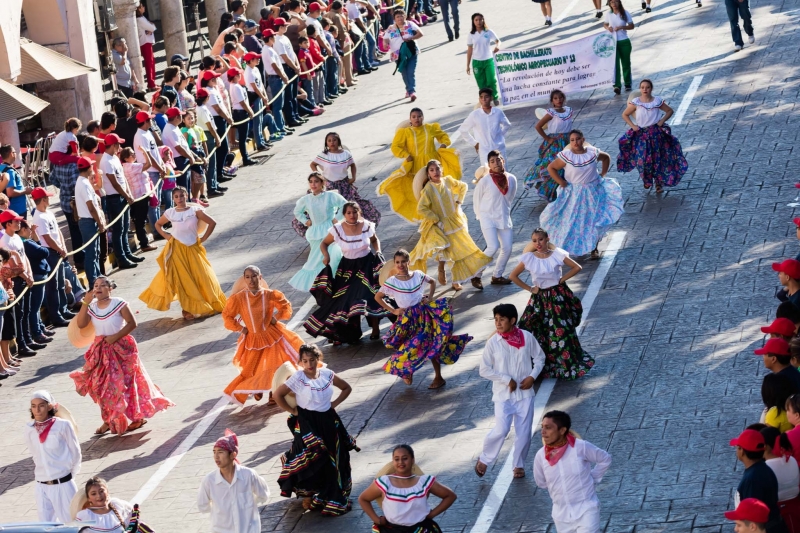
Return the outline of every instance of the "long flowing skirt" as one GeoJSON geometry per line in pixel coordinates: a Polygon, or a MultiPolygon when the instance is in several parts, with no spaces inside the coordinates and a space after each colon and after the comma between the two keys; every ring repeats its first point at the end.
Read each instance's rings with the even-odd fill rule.
{"type": "Polygon", "coordinates": [[[595,248],[610,226],[617,222],[624,211],[624,202],[619,184],[614,179],[602,178],[588,184],[570,184],[565,188],[559,188],[557,199],[546,206],[540,216],[540,225],[548,232],[550,240],[557,246],[565,250],[574,256],[581,256],[590,253],[595,248]]]}
{"type": "Polygon", "coordinates": [[[422,222],[419,229],[420,239],[410,254],[411,269],[425,272],[427,268],[427,260],[445,261],[452,273],[452,282],[457,283],[464,283],[477,275],[493,259],[477,247],[470,235],[467,227],[466,218],[461,214],[457,223],[445,225],[444,229],[428,220],[422,222]],[[445,231],[452,227],[458,227],[453,232],[445,231]]]}
{"type": "MultiPolygon", "coordinates": [[[[322,239],[309,241],[310,248],[307,260],[300,271],[299,271],[289,280],[289,284],[296,289],[305,292],[310,290],[319,272],[324,269],[323,258],[322,252],[320,246],[322,239]]],[[[342,257],[342,253],[338,244],[334,243],[328,247],[328,250],[332,271],[336,270],[342,257]]]]}
{"type": "Polygon", "coordinates": [[[334,342],[353,343],[358,342],[362,336],[361,321],[362,315],[376,320],[389,315],[374,299],[379,289],[379,272],[384,263],[382,258],[371,252],[367,255],[357,259],[342,258],[335,275],[329,265],[322,270],[314,281],[311,291],[319,307],[304,323],[305,330],[313,337],[321,335],[334,342]]]}
{"type": "Polygon", "coordinates": [[[267,326],[266,330],[261,332],[249,332],[247,336],[240,337],[237,349],[233,359],[233,365],[241,372],[226,388],[223,393],[241,406],[250,394],[267,393],[271,390],[274,373],[283,363],[289,361],[296,365],[299,360],[298,351],[304,340],[295,333],[289,330],[281,323],[267,326]]]}
{"type": "Polygon", "coordinates": [[[351,507],[349,497],[352,486],[350,459],[350,450],[358,450],[355,439],[349,435],[343,423],[334,409],[322,412],[308,410],[298,407],[298,415],[288,417],[287,424],[293,436],[293,441],[290,451],[284,455],[282,469],[278,479],[282,497],[291,497],[293,492],[299,498],[312,497],[311,508],[318,510],[324,515],[338,516],[349,511],[351,507]]]}
{"type": "Polygon", "coordinates": [[[98,335],[85,354],[85,363],[83,367],[69,374],[76,386],[76,391],[82,396],[88,395],[100,407],[102,420],[108,424],[112,433],[121,434],[126,431],[130,422],[150,418],[158,412],[174,406],[173,402],[166,398],[150,378],[139,356],[136,342],[130,334],[111,344],[102,341],[106,338],[98,335]]]}
{"type": "Polygon", "coordinates": [[[410,526],[406,526],[387,523],[385,526],[380,526],[373,524],[371,531],[374,533],[441,533],[442,531],[439,525],[432,518],[426,518],[425,520],[417,524],[410,526]]]}
{"type": "Polygon", "coordinates": [[[410,377],[416,371],[429,359],[436,360],[442,364],[448,365],[455,364],[468,343],[473,337],[466,335],[452,335],[454,326],[451,308],[445,297],[429,303],[420,303],[407,309],[384,336],[383,341],[386,347],[395,351],[384,367],[384,371],[402,378],[410,377]]]}
{"type": "Polygon", "coordinates": [[[532,333],[545,353],[544,377],[572,380],[584,376],[594,365],[594,360],[582,347],[577,335],[576,329],[580,323],[582,314],[582,304],[565,282],[546,289],[542,289],[536,294],[532,294],[519,322],[519,327],[532,333]]]}
{"type": "Polygon", "coordinates": [[[139,297],[149,308],[161,311],[168,311],[173,301],[178,300],[182,309],[196,316],[207,316],[222,312],[227,299],[222,291],[213,269],[207,257],[205,249],[199,241],[189,247],[176,239],[172,238],[168,241],[157,259],[160,268],[150,285],[139,297]]]}
{"type": "MultiPolygon", "coordinates": [[[[349,183],[347,179],[334,182],[326,181],[326,190],[335,190],[347,200],[357,202],[361,208],[363,217],[367,220],[371,221],[377,227],[381,219],[381,214],[369,200],[362,198],[356,186],[349,183]]],[[[292,227],[301,237],[305,237],[307,227],[297,219],[293,218],[292,223],[292,227]]],[[[312,192],[308,189],[307,193],[312,192]]]]}
{"type": "MultiPolygon", "coordinates": [[[[529,189],[535,187],[541,197],[552,203],[556,198],[558,185],[549,174],[547,167],[556,157],[569,143],[569,133],[559,133],[550,135],[555,141],[547,147],[546,141],[543,141],[538,150],[538,158],[528,170],[524,178],[525,188],[529,189]]],[[[564,178],[564,169],[558,171],[559,177],[564,178]]]]}
{"type": "Polygon", "coordinates": [[[617,169],[621,172],[628,172],[637,169],[645,187],[650,188],[654,182],[658,185],[669,187],[677,185],[688,169],[688,163],[683,153],[679,140],[671,134],[671,129],[667,125],[660,127],[656,124],[634,131],[630,128],[619,140],[619,154],[617,158],[617,169]]]}

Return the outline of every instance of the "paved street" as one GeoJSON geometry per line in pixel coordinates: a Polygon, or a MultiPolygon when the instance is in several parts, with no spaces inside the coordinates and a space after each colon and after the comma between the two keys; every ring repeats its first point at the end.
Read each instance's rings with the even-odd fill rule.
{"type": "MultiPolygon", "coordinates": [[[[721,514],[731,506],[742,468],[727,442],[760,416],[761,359],[751,355],[778,303],[773,296],[778,281],[770,263],[797,254],[791,208],[800,164],[792,152],[800,131],[795,113],[800,81],[796,36],[800,1],[751,3],[757,43],[734,55],[723,1],[710,0],[700,10],[689,0],[656,1],[649,16],[629,1],[637,28],[632,34],[634,79],[652,78],[657,93],[677,110],[695,76],[703,77],[681,124],[674,127],[691,167],[679,185],[660,197],[643,190],[636,174],[609,173],[622,184],[626,213],[611,233],[625,237],[604,278],[586,320],[581,342],[597,361],[583,380],[556,383],[546,407],[568,410],[580,436],[611,452],[614,461],[599,489],[604,532],[733,532],[721,514]]],[[[273,498],[262,510],[262,532],[367,532],[371,523],[359,509],[335,519],[303,514],[299,501],[281,498],[276,482],[280,467],[277,457],[290,446],[285,414],[263,402],[224,406],[197,440],[192,431],[205,426],[227,383],[237,374],[230,363],[237,336],[223,328],[220,316],[185,324],[176,303],[168,314],[149,311],[137,298],[156,272],[155,252],[138,269],[115,274],[118,295],[130,301],[139,325],[134,334],[151,377],[177,406],[152,418],[144,429],[122,437],[92,435],[101,422],[97,405],[77,395],[67,374],[82,365],[83,353],[69,345],[62,329],[50,347],[24,363],[21,374],[1,382],[0,401],[0,520],[36,520],[32,463],[21,437],[31,391],[46,387],[76,415],[84,458],[79,484],[95,473],[109,479],[112,496],[141,503],[143,519],[160,532],[209,532],[209,518],[197,512],[195,500],[201,478],[213,470],[212,443],[229,427],[240,436],[240,460],[267,478],[273,498]]],[[[479,357],[493,327],[491,308],[499,301],[515,303],[521,312],[527,299],[518,288],[489,286],[481,293],[466,287],[453,301],[457,331],[475,336],[457,365],[443,369],[447,387],[432,393],[426,389],[433,373],[428,365],[411,388],[380,370],[389,353],[379,342],[366,340],[357,347],[323,347],[326,363],[355,389],[338,412],[363,451],[352,455],[354,499],[372,480],[396,443],[412,444],[421,467],[455,490],[459,501],[438,521],[446,532],[471,532],[514,441],[509,438],[497,463],[479,480],[472,470],[485,435],[494,422],[490,383],[478,376],[479,357]]],[[[385,252],[416,244],[416,229],[389,212],[387,199],[375,197],[375,186],[400,164],[388,150],[396,126],[411,110],[393,66],[383,66],[290,138],[275,146],[266,164],[244,169],[208,211],[219,223],[206,248],[225,291],[248,263],[259,265],[271,287],[285,292],[297,311],[309,298],[286,283],[305,261],[309,247],[291,228],[293,203],[305,192],[309,161],[321,150],[325,133],[336,130],[357,160],[360,191],[374,201],[385,217],[377,230],[385,252]]],[[[461,6],[462,39],[448,44],[441,21],[424,28],[418,72],[419,101],[427,119],[452,133],[473,107],[478,89],[464,70],[469,14],[481,11],[506,48],[524,48],[573,38],[600,28],[588,1],[554,0],[554,27],[544,29],[538,5],[520,0],[465,0],[461,6]]],[[[513,480],[491,525],[474,531],[553,532],[548,493],[535,487],[530,466],[541,441],[535,434],[524,480],[513,480]]],[[[616,157],[625,100],[607,89],[573,96],[567,104],[579,111],[575,123],[589,142],[616,157]]],[[[536,158],[535,104],[506,109],[513,126],[508,141],[510,170],[520,178],[536,158]]],[[[545,204],[533,194],[520,195],[514,212],[516,261],[545,204]]],[[[602,262],[584,259],[582,272],[569,285],[583,296],[602,262]]],[[[458,142],[466,181],[477,167],[477,155],[463,140],[458,142]]],[[[484,246],[469,195],[465,206],[474,240],[484,246]]]]}

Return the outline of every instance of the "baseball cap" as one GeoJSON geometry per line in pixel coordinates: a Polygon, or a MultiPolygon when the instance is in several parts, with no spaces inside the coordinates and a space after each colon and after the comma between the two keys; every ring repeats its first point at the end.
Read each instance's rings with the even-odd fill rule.
{"type": "Polygon", "coordinates": [[[15,211],[9,209],[0,213],[0,225],[13,220],[24,220],[24,218],[18,215],[15,211]]]}
{"type": "Polygon", "coordinates": [[[273,21],[273,25],[276,26],[282,26],[287,25],[287,21],[284,18],[280,17],[276,17],[273,21]]]}
{"type": "MultiPolygon", "coordinates": [[[[796,226],[800,227],[800,217],[796,217],[798,218],[794,218],[793,221],[796,226]]],[[[798,185],[800,185],[799,183],[798,185]]]]}
{"type": "Polygon", "coordinates": [[[245,28],[250,29],[257,27],[258,25],[254,20],[250,19],[248,19],[245,23],[245,28]]]}
{"type": "Polygon", "coordinates": [[[173,54],[170,59],[170,63],[174,62],[175,60],[188,61],[188,57],[181,54],[173,54]]]}
{"type": "Polygon", "coordinates": [[[768,354],[782,356],[790,356],[789,344],[784,339],[778,338],[769,338],[763,347],[753,351],[757,355],[763,355],[768,354]]]}
{"type": "Polygon", "coordinates": [[[156,116],[145,111],[138,111],[135,117],[137,123],[143,123],[155,117],[156,116]]]}
{"type": "Polygon", "coordinates": [[[784,273],[793,279],[800,280],[800,261],[793,259],[787,259],[780,263],[773,263],[771,268],[775,271],[784,273]]]}
{"type": "Polygon", "coordinates": [[[769,516],[770,512],[769,508],[766,504],[755,498],[746,498],[740,502],[736,510],[724,512],[725,517],[730,520],[734,520],[747,521],[764,524],[769,522],[769,516]]]}
{"type": "Polygon", "coordinates": [[[120,144],[126,141],[114,133],[108,133],[103,140],[106,147],[110,146],[114,144],[120,143],[120,144]]]}
{"type": "Polygon", "coordinates": [[[794,336],[795,332],[795,325],[789,318],[776,318],[769,326],[761,327],[761,332],[769,334],[776,334],[788,337],[794,336]]]}
{"type": "Polygon", "coordinates": [[[233,68],[228,69],[227,74],[228,79],[232,79],[236,76],[242,74],[242,70],[236,67],[231,67],[233,68]]]}
{"type": "Polygon", "coordinates": [[[35,187],[31,193],[31,197],[36,200],[46,197],[51,197],[55,194],[48,192],[45,188],[41,187],[35,187]]]}
{"type": "Polygon", "coordinates": [[[307,11],[310,13],[311,12],[317,11],[322,9],[321,5],[317,2],[313,2],[308,5],[307,11]]]}
{"type": "Polygon", "coordinates": [[[92,167],[94,162],[89,158],[85,156],[83,156],[78,159],[77,164],[78,168],[82,170],[85,170],[92,167]]]}
{"type": "Polygon", "coordinates": [[[202,79],[207,81],[216,78],[220,77],[221,75],[211,70],[204,70],[201,77],[202,79]]]}
{"type": "Polygon", "coordinates": [[[186,113],[182,111],[178,108],[176,107],[172,107],[168,109],[167,109],[166,113],[165,113],[169,119],[172,119],[178,116],[182,116],[186,113]]]}
{"type": "Polygon", "coordinates": [[[758,431],[750,429],[745,429],[738,437],[730,441],[730,446],[738,446],[747,451],[754,452],[763,451],[765,444],[762,434],[758,431]]]}
{"type": "Polygon", "coordinates": [[[257,53],[253,52],[248,52],[243,56],[244,62],[248,62],[254,59],[262,57],[261,56],[261,55],[257,53]]]}
{"type": "Polygon", "coordinates": [[[208,91],[204,88],[198,88],[196,92],[197,97],[199,98],[204,97],[208,97],[209,95],[208,91]]]}
{"type": "Polygon", "coordinates": [[[262,33],[262,38],[267,39],[276,35],[275,31],[271,29],[265,29],[262,33]]]}

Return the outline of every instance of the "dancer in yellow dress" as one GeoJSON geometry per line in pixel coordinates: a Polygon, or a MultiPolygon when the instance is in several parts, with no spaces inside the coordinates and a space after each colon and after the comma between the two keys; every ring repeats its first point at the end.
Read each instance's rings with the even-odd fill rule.
{"type": "Polygon", "coordinates": [[[439,262],[438,280],[441,285],[446,284],[445,263],[451,272],[453,288],[457,290],[462,289],[460,284],[476,277],[480,278],[480,271],[493,260],[478,248],[469,234],[467,219],[461,208],[468,189],[467,183],[442,175],[444,169],[438,160],[430,160],[426,167],[426,177],[414,179],[414,192],[418,199],[417,210],[422,221],[419,228],[420,240],[410,254],[411,270],[426,271],[427,260],[431,258],[439,262]]]}
{"type": "Polygon", "coordinates": [[[438,123],[425,124],[422,109],[414,108],[410,114],[409,124],[403,124],[397,130],[391,148],[392,152],[396,157],[404,159],[402,166],[378,185],[377,194],[388,196],[393,211],[409,222],[416,223],[420,218],[417,212],[417,200],[414,195],[412,186],[414,177],[432,158],[440,161],[443,166],[443,174],[458,180],[461,178],[461,169],[458,154],[454,149],[446,147],[450,144],[450,138],[441,128],[438,123]],[[435,141],[440,142],[440,148],[436,148],[435,141]]]}

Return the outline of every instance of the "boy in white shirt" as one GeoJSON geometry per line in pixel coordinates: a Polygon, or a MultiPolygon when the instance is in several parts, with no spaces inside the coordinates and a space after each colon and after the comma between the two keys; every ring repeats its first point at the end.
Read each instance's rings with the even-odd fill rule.
{"type": "Polygon", "coordinates": [[[524,467],[530,446],[535,393],[533,388],[534,382],[544,367],[545,355],[532,333],[517,328],[518,312],[513,304],[501,304],[493,308],[496,332],[487,342],[479,369],[480,376],[492,381],[493,400],[495,407],[495,425],[484,441],[483,451],[475,467],[476,474],[481,477],[485,474],[487,467],[495,461],[513,422],[515,433],[513,456],[514,478],[525,477],[524,467]]]}

